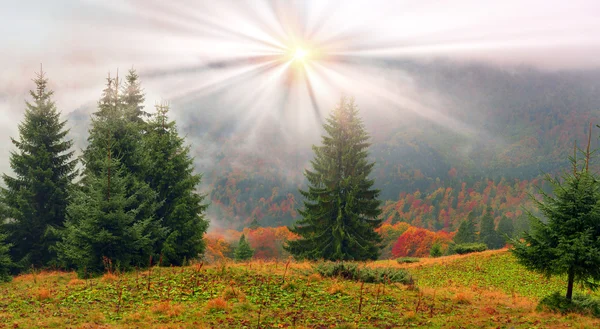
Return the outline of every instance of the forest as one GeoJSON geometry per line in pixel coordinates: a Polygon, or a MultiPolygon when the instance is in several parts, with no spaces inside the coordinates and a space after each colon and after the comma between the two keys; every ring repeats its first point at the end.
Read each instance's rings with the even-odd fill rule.
{"type": "MultiPolygon", "coordinates": [[[[459,171],[451,166],[443,182],[438,178],[428,184],[428,193],[400,191],[397,200],[382,201],[376,183],[383,169],[369,151],[371,139],[354,98],[342,96],[325,123],[321,144],[313,146],[314,157],[297,192],[281,196],[278,187],[254,189],[243,176],[230,175],[217,183],[225,185],[224,195],[201,192],[202,173],[198,173],[187,137],[181,137],[176,122],[169,117],[171,106],[166,102],[157,103],[152,114],[143,107],[145,96],[137,71],[130,69],[124,79],[108,76],[90,123],[87,146],[77,157],[69,133],[69,121],[61,119],[44,71],[37,72],[17,138],[11,138],[15,150],[10,157],[11,173],[4,173],[1,193],[0,278],[26,293],[48,308],[67,303],[74,313],[77,306],[66,300],[86,298],[85,291],[120,291],[115,308],[104,309],[99,317],[83,312],[97,323],[133,324],[143,321],[158,325],[178,319],[185,322],[195,317],[185,313],[182,302],[205,304],[210,326],[226,320],[233,326],[242,312],[245,325],[297,327],[297,321],[314,325],[322,322],[296,302],[326,293],[321,299],[342,298],[351,310],[358,300],[358,313],[330,317],[332,325],[342,323],[380,327],[401,323],[423,323],[426,313],[433,322],[461,305],[471,305],[475,300],[464,286],[439,291],[453,306],[435,307],[439,271],[470,269],[481,287],[507,291],[506,275],[495,276],[497,271],[525,273],[534,290],[518,291],[522,298],[541,298],[536,309],[561,313],[572,312],[599,318],[600,304],[593,295],[599,275],[600,255],[595,247],[600,219],[600,180],[594,175],[592,123],[587,126],[587,145],[574,144],[570,169],[559,174],[537,175],[530,180],[506,177],[459,180],[459,171]],[[209,206],[233,215],[250,214],[236,225],[210,225],[209,206]],[[146,319],[138,310],[145,299],[139,280],[148,280],[145,294],[152,293],[148,314],[160,315],[157,319],[146,319]],[[551,289],[567,289],[566,295],[541,293],[550,282],[538,282],[533,271],[554,279],[551,289]],[[416,308],[402,317],[389,316],[392,307],[406,303],[416,303],[416,308]],[[54,280],[70,280],[67,286],[79,286],[75,292],[46,288],[54,280]],[[258,207],[251,211],[246,202],[238,203],[241,189],[250,195],[248,201],[258,198],[258,207]],[[393,292],[380,296],[387,286],[405,289],[411,297],[393,292]],[[297,310],[281,318],[278,314],[280,307],[297,310]],[[415,286],[415,276],[421,280],[420,289],[435,289],[426,295],[415,286]],[[364,283],[374,284],[377,290],[363,291],[364,283]],[[30,277],[34,278],[31,288],[21,286],[30,277]],[[224,291],[215,297],[214,284],[224,291]],[[260,281],[258,292],[248,288],[260,281]],[[283,227],[286,216],[295,221],[283,227]],[[221,287],[223,280],[229,280],[230,287],[221,287]],[[152,284],[153,271],[157,271],[156,284],[152,284]],[[586,296],[573,291],[588,289],[586,296]],[[317,285],[308,297],[311,282],[317,285]],[[261,317],[263,306],[270,316],[261,317]],[[337,283],[341,278],[355,283],[337,283]],[[296,301],[287,299],[291,292],[296,301]]],[[[491,295],[477,301],[486,305],[478,314],[497,314],[501,304],[488,304],[499,296],[491,295]]],[[[518,302],[511,282],[513,298],[508,303],[517,313],[491,321],[498,324],[526,311],[518,302]]],[[[31,327],[33,318],[19,316],[19,321],[12,312],[0,318],[31,327]]],[[[548,318],[521,318],[521,325],[548,323],[548,318]]],[[[0,302],[0,306],[13,308],[18,296],[0,302]]],[[[418,171],[408,178],[416,182],[426,177],[418,171]]],[[[311,312],[335,312],[322,305],[311,312]]],[[[464,274],[441,279],[464,281],[464,274]]],[[[57,324],[64,320],[60,315],[52,317],[57,324]]]]}

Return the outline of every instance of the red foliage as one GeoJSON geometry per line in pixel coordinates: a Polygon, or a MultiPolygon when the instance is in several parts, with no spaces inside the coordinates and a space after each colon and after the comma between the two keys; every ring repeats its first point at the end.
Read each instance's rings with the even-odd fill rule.
{"type": "Polygon", "coordinates": [[[249,243],[254,250],[254,254],[253,258],[258,259],[272,259],[279,258],[281,253],[276,243],[276,238],[275,233],[273,228],[261,228],[263,227],[257,229],[248,231],[247,235],[249,243]]]}
{"type": "Polygon", "coordinates": [[[451,168],[448,172],[448,176],[452,178],[455,178],[457,174],[457,172],[456,168],[452,167],[454,168],[451,168]]]}

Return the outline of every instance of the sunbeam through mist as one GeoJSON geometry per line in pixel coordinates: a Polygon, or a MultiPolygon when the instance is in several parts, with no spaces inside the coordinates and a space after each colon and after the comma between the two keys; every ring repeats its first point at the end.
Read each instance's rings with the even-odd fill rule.
{"type": "MultiPolygon", "coordinates": [[[[0,29],[15,33],[1,33],[0,42],[8,51],[0,51],[0,112],[0,141],[19,134],[15,119],[21,116],[32,74],[42,61],[56,95],[57,105],[74,124],[71,133],[80,149],[86,145],[88,115],[95,110],[107,73],[123,72],[133,66],[139,74],[146,94],[146,110],[151,111],[155,101],[169,101],[180,130],[189,136],[198,170],[207,174],[206,186],[221,184],[221,176],[239,170],[271,177],[290,191],[296,191],[303,179],[302,170],[309,165],[310,149],[323,132],[322,125],[342,95],[354,96],[375,145],[373,155],[382,176],[391,171],[401,178],[425,176],[430,184],[458,163],[471,171],[523,166],[523,154],[552,153],[549,146],[542,150],[534,150],[540,142],[532,127],[518,126],[520,114],[534,120],[539,112],[560,104],[564,108],[581,107],[590,112],[595,105],[596,72],[600,64],[600,40],[599,1],[585,0],[551,3],[544,1],[488,1],[462,0],[449,2],[401,0],[302,1],[266,0],[173,1],[143,0],[58,0],[51,3],[37,0],[4,6],[0,29]],[[414,154],[428,153],[422,162],[432,162],[429,172],[408,173],[414,154]],[[514,139],[520,134],[532,134],[524,141],[514,139]],[[568,74],[575,74],[592,76],[576,80],[568,74]],[[32,2],[38,10],[28,10],[32,2]]],[[[397,189],[384,190],[385,198],[398,198],[397,189]]],[[[7,157],[11,148],[3,146],[0,157],[7,157]]],[[[563,124],[561,116],[555,113],[551,121],[563,124]]],[[[542,131],[554,129],[546,119],[542,131]]],[[[399,185],[392,178],[381,184],[399,185]]],[[[10,170],[3,162],[0,170],[10,170]]]]}

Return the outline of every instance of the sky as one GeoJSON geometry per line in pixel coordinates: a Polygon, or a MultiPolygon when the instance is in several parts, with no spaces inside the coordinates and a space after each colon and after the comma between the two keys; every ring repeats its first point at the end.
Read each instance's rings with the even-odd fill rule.
{"type": "MultiPolygon", "coordinates": [[[[226,119],[239,121],[238,127],[247,134],[249,143],[263,131],[269,119],[282,119],[294,125],[281,128],[286,132],[294,132],[283,139],[319,130],[320,122],[342,93],[356,96],[359,105],[368,109],[373,104],[385,103],[378,111],[391,111],[400,108],[453,129],[469,133],[471,128],[447,115],[439,99],[422,97],[423,92],[411,84],[412,77],[399,74],[391,76],[383,63],[402,59],[429,60],[441,58],[460,61],[476,61],[504,67],[524,65],[543,70],[585,70],[600,67],[600,19],[600,2],[594,0],[546,1],[528,0],[485,1],[469,0],[443,1],[393,1],[369,0],[359,1],[175,0],[171,1],[145,0],[24,0],[0,3],[0,97],[0,159],[5,159],[12,148],[8,138],[17,136],[17,124],[22,118],[27,91],[33,87],[31,80],[42,64],[48,75],[58,108],[65,114],[83,107],[93,109],[107,74],[123,73],[133,66],[140,74],[147,94],[146,103],[150,109],[156,101],[165,100],[178,104],[190,103],[209,104],[226,119]]],[[[9,161],[1,161],[0,170],[5,171],[9,161]]],[[[182,115],[173,109],[174,117],[182,115]]]]}

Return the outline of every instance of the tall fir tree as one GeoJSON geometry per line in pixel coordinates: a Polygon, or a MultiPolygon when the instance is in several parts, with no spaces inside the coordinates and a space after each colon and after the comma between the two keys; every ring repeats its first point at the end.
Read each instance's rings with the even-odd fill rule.
{"type": "Polygon", "coordinates": [[[482,218],[480,229],[480,234],[479,236],[480,242],[485,243],[488,249],[498,249],[504,247],[504,239],[498,233],[495,228],[495,224],[494,219],[492,216],[492,211],[491,207],[487,207],[486,212],[482,218]]]}
{"type": "MultiPolygon", "coordinates": [[[[125,213],[134,215],[136,220],[126,225],[139,225],[143,224],[154,244],[152,250],[154,256],[158,257],[160,251],[156,244],[166,237],[167,230],[162,226],[162,219],[156,213],[161,204],[158,200],[158,195],[149,186],[145,179],[149,164],[148,152],[144,148],[142,143],[143,133],[139,122],[130,120],[127,116],[127,107],[126,98],[120,93],[121,85],[118,76],[113,79],[108,75],[106,86],[98,103],[98,110],[93,114],[87,148],[85,149],[82,157],[85,168],[81,186],[82,192],[91,194],[95,193],[93,189],[99,189],[98,181],[103,179],[106,175],[107,150],[110,150],[112,164],[108,167],[111,171],[120,173],[119,181],[122,181],[123,195],[127,198],[127,202],[123,203],[125,213]],[[146,223],[148,217],[152,219],[151,223],[146,223]]],[[[73,212],[70,217],[71,226],[77,227],[79,221],[84,222],[86,218],[77,218],[78,213],[83,216],[84,212],[73,212]]],[[[111,212],[104,209],[105,215],[111,212]]],[[[136,103],[132,100],[130,105],[136,103]]]]}
{"type": "Polygon", "coordinates": [[[454,242],[458,244],[470,243],[474,243],[476,241],[475,226],[472,220],[467,219],[467,220],[462,221],[456,234],[454,238],[454,242]]]}
{"type": "Polygon", "coordinates": [[[573,165],[573,173],[566,172],[562,175],[562,179],[557,179],[547,175],[546,180],[552,186],[553,194],[548,193],[540,189],[541,200],[532,198],[543,215],[543,219],[530,213],[531,231],[523,234],[523,240],[516,238],[512,240],[513,246],[512,252],[521,264],[532,270],[542,273],[549,277],[555,275],[567,275],[567,289],[565,297],[570,301],[573,295],[574,283],[578,282],[592,289],[598,288],[600,280],[600,182],[597,176],[588,171],[589,157],[589,141],[586,159],[581,169],[578,165],[575,153],[570,159],[573,165]]]}
{"type": "Polygon", "coordinates": [[[63,233],[63,240],[57,244],[58,255],[63,265],[76,269],[80,277],[97,274],[103,272],[109,260],[113,268],[122,271],[130,269],[134,266],[143,267],[149,265],[150,256],[154,253],[153,247],[157,239],[154,217],[139,218],[140,209],[155,204],[156,193],[146,185],[132,193],[127,187],[127,175],[132,175],[125,171],[117,159],[111,158],[109,150],[107,158],[101,166],[100,174],[92,173],[87,178],[87,185],[85,190],[77,190],[74,194],[72,203],[68,206],[67,219],[63,233]]]}
{"type": "Polygon", "coordinates": [[[8,236],[0,231],[0,282],[7,282],[11,280],[11,272],[14,266],[11,259],[10,254],[10,249],[12,245],[6,241],[8,236]]]}
{"type": "Polygon", "coordinates": [[[254,251],[249,244],[246,239],[244,234],[242,234],[239,241],[237,246],[234,251],[234,259],[237,261],[243,261],[251,259],[253,257],[254,251]]]}
{"type": "Polygon", "coordinates": [[[53,92],[47,88],[48,80],[41,69],[35,78],[36,90],[29,91],[34,102],[26,102],[25,116],[19,127],[19,140],[11,139],[18,151],[10,153],[10,164],[15,176],[4,174],[3,178],[6,188],[0,189],[0,202],[4,204],[6,223],[4,224],[9,243],[13,245],[10,256],[21,269],[33,266],[38,268],[55,264],[56,258],[51,249],[58,239],[47,232],[53,228],[62,228],[65,220],[66,208],[69,203],[69,195],[73,179],[77,176],[76,166],[77,160],[73,158],[72,141],[67,138],[66,122],[60,119],[60,113],[52,100],[53,92]]]}
{"type": "Polygon", "coordinates": [[[126,75],[121,95],[122,102],[125,107],[125,117],[129,122],[133,122],[145,126],[145,122],[143,118],[151,115],[144,111],[144,106],[145,96],[137,73],[133,68],[128,71],[127,77],[126,75]]]}
{"type": "Polygon", "coordinates": [[[93,113],[91,129],[89,130],[88,145],[84,151],[82,158],[85,165],[85,174],[92,172],[98,173],[104,161],[103,152],[107,146],[107,140],[111,141],[113,157],[119,159],[122,166],[140,180],[148,164],[148,159],[142,146],[143,125],[130,113],[130,108],[142,106],[134,101],[140,98],[121,93],[122,86],[119,77],[113,78],[108,75],[106,86],[98,103],[98,110],[93,113]]]}
{"type": "Polygon", "coordinates": [[[368,161],[369,137],[358,114],[358,109],[353,100],[342,96],[340,103],[332,113],[324,126],[327,135],[322,137],[323,146],[312,146],[316,157],[311,161],[313,170],[306,170],[305,174],[309,184],[308,190],[299,191],[305,197],[304,206],[299,212],[304,217],[293,226],[290,230],[302,238],[288,242],[285,249],[297,258],[337,260],[360,260],[377,259],[381,238],[374,230],[381,225],[380,212],[379,190],[372,188],[375,180],[367,178],[373,169],[374,163],[368,161]]]}
{"type": "Polygon", "coordinates": [[[514,227],[515,227],[514,233],[515,237],[519,237],[523,235],[525,233],[530,231],[530,223],[529,216],[525,213],[522,214],[516,218],[514,227]]]}
{"type": "Polygon", "coordinates": [[[169,121],[168,114],[169,107],[165,104],[157,106],[156,116],[148,123],[147,133],[144,137],[144,144],[150,160],[150,165],[145,177],[150,187],[158,193],[158,199],[162,202],[157,211],[157,217],[162,218],[162,225],[169,230],[169,234],[164,240],[160,240],[159,250],[163,256],[163,265],[182,265],[185,260],[196,258],[205,251],[205,243],[203,237],[208,227],[208,223],[204,214],[208,205],[204,203],[205,195],[198,193],[196,189],[201,182],[202,175],[194,173],[193,159],[191,158],[189,146],[184,145],[185,140],[178,134],[175,121],[169,121]]]}
{"type": "Polygon", "coordinates": [[[504,217],[503,215],[498,224],[497,231],[507,242],[514,237],[514,226],[513,221],[512,219],[505,216],[504,217]]]}

